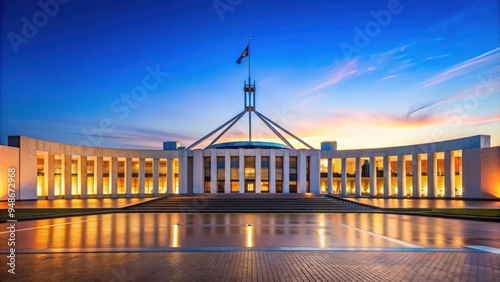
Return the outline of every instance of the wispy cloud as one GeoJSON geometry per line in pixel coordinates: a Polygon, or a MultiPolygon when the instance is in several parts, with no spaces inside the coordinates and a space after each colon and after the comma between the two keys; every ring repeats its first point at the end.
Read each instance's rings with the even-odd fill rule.
{"type": "Polygon", "coordinates": [[[466,89],[462,91],[448,97],[439,100],[416,105],[412,106],[407,114],[407,115],[411,115],[423,110],[429,109],[446,103],[467,98],[476,96],[493,95],[500,93],[499,87],[500,83],[499,77],[495,77],[487,81],[478,81],[478,83],[473,85],[466,89]]]}
{"type": "Polygon", "coordinates": [[[380,81],[384,81],[385,80],[394,78],[400,76],[398,75],[390,75],[388,76],[387,76],[381,79],[380,81]]]}
{"type": "MultiPolygon", "coordinates": [[[[373,54],[367,58],[359,57],[353,59],[336,62],[332,68],[321,80],[321,82],[300,94],[302,96],[307,95],[316,91],[354,77],[380,69],[380,67],[385,65],[390,62],[401,59],[406,56],[401,53],[414,43],[411,44],[400,46],[387,51],[373,54]]],[[[410,66],[408,61],[405,61],[405,68],[410,66]]]]}
{"type": "Polygon", "coordinates": [[[449,54],[444,54],[440,55],[432,56],[426,58],[422,61],[427,61],[436,59],[450,56],[454,55],[454,53],[447,53],[449,54]]]}
{"type": "MultiPolygon", "coordinates": [[[[428,113],[426,114],[422,114],[417,116],[413,115],[409,116],[409,115],[400,116],[392,115],[375,115],[377,123],[373,125],[375,126],[386,127],[393,128],[391,127],[412,128],[420,127],[437,126],[445,126],[449,125],[450,120],[441,114],[435,113],[428,113]]],[[[470,125],[474,126],[496,122],[500,121],[500,114],[495,114],[488,116],[472,116],[465,119],[462,122],[463,125],[470,125]]]]}
{"type": "Polygon", "coordinates": [[[375,126],[384,127],[421,127],[430,126],[442,122],[441,118],[437,116],[432,114],[415,115],[409,116],[411,115],[396,115],[376,114],[371,117],[376,121],[375,126]]]}
{"type": "Polygon", "coordinates": [[[472,69],[476,67],[483,67],[496,64],[500,61],[500,46],[494,49],[475,57],[456,64],[433,77],[419,84],[419,87],[422,88],[441,83],[462,75],[469,72],[472,69]]]}
{"type": "Polygon", "coordinates": [[[412,67],[416,65],[417,64],[413,63],[411,59],[407,59],[409,60],[406,60],[397,65],[396,67],[389,71],[392,73],[398,72],[405,69],[412,67]]]}
{"type": "Polygon", "coordinates": [[[337,110],[329,116],[331,117],[321,120],[319,124],[314,123],[319,128],[327,128],[333,124],[348,124],[350,127],[355,128],[361,126],[393,128],[398,127],[423,127],[439,123],[443,120],[438,115],[432,114],[408,115],[405,114],[401,115],[392,115],[372,112],[370,113],[350,112],[337,110]]]}
{"type": "MultiPolygon", "coordinates": [[[[344,122],[349,123],[351,127],[357,124],[362,127],[383,128],[423,128],[433,126],[446,126],[451,121],[440,113],[428,113],[417,115],[391,115],[378,113],[360,114],[347,114],[337,115],[335,119],[335,123],[340,123],[344,122]]],[[[500,114],[495,114],[481,117],[473,116],[463,120],[463,125],[478,125],[491,123],[500,121],[500,114]]],[[[328,124],[332,125],[332,121],[326,122],[325,127],[328,124]]]]}
{"type": "MultiPolygon", "coordinates": [[[[98,147],[106,147],[110,144],[117,144],[118,147],[131,148],[161,149],[164,141],[180,141],[184,145],[190,142],[194,142],[195,137],[188,135],[164,131],[151,128],[147,128],[140,126],[127,126],[119,125],[114,130],[109,133],[102,134],[102,140],[95,144],[94,145],[98,147]]],[[[87,137],[80,132],[70,133],[82,139],[79,141],[86,140],[87,137]]],[[[100,140],[100,138],[93,136],[94,139],[100,140]]],[[[79,142],[75,142],[77,145],[79,142]]]]}
{"type": "Polygon", "coordinates": [[[318,90],[337,83],[341,81],[356,75],[360,75],[360,70],[358,67],[358,59],[353,59],[343,63],[339,66],[330,71],[328,75],[326,76],[326,80],[321,83],[302,93],[301,96],[306,95],[318,90]]]}
{"type": "Polygon", "coordinates": [[[496,114],[496,115],[481,117],[474,117],[470,118],[466,121],[465,122],[466,125],[475,125],[487,124],[500,121],[500,114],[496,114]]]}
{"type": "Polygon", "coordinates": [[[405,58],[407,56],[406,55],[402,53],[408,49],[408,47],[415,45],[414,44],[416,43],[409,43],[411,44],[402,45],[384,52],[375,53],[371,55],[368,59],[366,63],[371,67],[379,68],[381,66],[393,61],[405,58]]]}

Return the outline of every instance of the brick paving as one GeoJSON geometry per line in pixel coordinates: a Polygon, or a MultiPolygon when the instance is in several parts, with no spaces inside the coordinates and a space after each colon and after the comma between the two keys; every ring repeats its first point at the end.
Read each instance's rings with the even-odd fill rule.
{"type": "Polygon", "coordinates": [[[412,252],[310,251],[227,251],[223,252],[160,252],[126,253],[81,253],[59,254],[16,254],[16,275],[7,274],[4,255],[0,260],[1,266],[0,281],[216,281],[430,281],[500,281],[500,255],[490,253],[469,251],[459,252],[412,252]]]}

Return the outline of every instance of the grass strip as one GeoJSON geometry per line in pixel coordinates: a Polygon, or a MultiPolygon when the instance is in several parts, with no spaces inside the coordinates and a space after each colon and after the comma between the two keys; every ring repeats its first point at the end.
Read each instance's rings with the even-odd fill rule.
{"type": "Polygon", "coordinates": [[[454,215],[478,216],[491,217],[500,217],[500,209],[434,209],[431,211],[424,211],[427,213],[437,214],[454,215]]]}
{"type": "Polygon", "coordinates": [[[16,217],[12,218],[9,217],[8,210],[4,209],[0,210],[0,219],[18,219],[23,218],[31,217],[50,216],[57,215],[61,216],[73,214],[80,214],[100,212],[113,210],[114,209],[91,208],[52,208],[48,209],[40,208],[34,209],[16,209],[14,213],[16,217]]]}

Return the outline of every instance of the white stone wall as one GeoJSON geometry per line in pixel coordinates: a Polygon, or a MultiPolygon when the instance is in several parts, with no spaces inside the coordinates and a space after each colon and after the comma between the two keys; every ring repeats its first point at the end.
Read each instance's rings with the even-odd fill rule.
{"type": "Polygon", "coordinates": [[[482,149],[481,175],[482,176],[481,183],[482,193],[481,198],[500,198],[500,145],[499,147],[487,148],[482,149]]]}
{"type": "Polygon", "coordinates": [[[19,152],[19,148],[14,147],[0,146],[0,200],[7,200],[8,198],[9,171],[9,169],[14,168],[14,187],[9,187],[15,189],[15,199],[19,200],[22,194],[20,191],[21,185],[20,180],[19,152]]]}
{"type": "MultiPolygon", "coordinates": [[[[347,195],[346,159],[354,160],[357,164],[356,171],[360,171],[361,159],[370,159],[372,164],[377,159],[383,163],[385,173],[383,178],[384,196],[388,198],[393,182],[398,184],[398,197],[403,197],[402,186],[409,187],[413,184],[413,197],[421,197],[421,187],[428,186],[428,197],[441,196],[436,188],[437,173],[435,155],[444,153],[445,167],[453,168],[453,151],[461,150],[463,159],[463,198],[500,197],[500,147],[489,148],[490,136],[479,135],[460,139],[424,144],[386,148],[371,149],[322,151],[316,150],[256,149],[227,149],[179,150],[173,151],[96,148],[63,144],[24,137],[9,137],[9,143],[20,148],[0,146],[0,181],[6,175],[7,167],[13,165],[17,166],[16,181],[20,186],[17,196],[23,199],[37,199],[37,154],[44,155],[46,168],[50,171],[44,179],[44,186],[51,187],[45,194],[47,198],[54,199],[54,159],[61,159],[61,188],[65,198],[87,198],[87,160],[94,160],[94,172],[96,176],[103,175],[103,162],[109,163],[109,182],[103,183],[103,177],[94,177],[92,184],[96,192],[93,197],[104,198],[103,186],[109,184],[112,197],[138,197],[151,196],[151,192],[145,192],[145,163],[152,163],[153,174],[158,176],[160,159],[166,164],[168,193],[176,192],[181,193],[204,193],[204,157],[210,158],[211,193],[216,193],[217,157],[225,157],[225,193],[230,192],[230,156],[239,156],[240,171],[239,193],[245,193],[245,156],[255,156],[255,192],[261,192],[260,177],[262,156],[269,157],[269,193],[275,192],[275,157],[283,157],[283,193],[290,193],[289,165],[291,157],[297,157],[297,193],[306,193],[308,180],[310,192],[320,194],[320,159],[339,159],[343,165],[341,175],[342,195],[347,195]],[[403,175],[391,180],[391,160],[399,162],[410,157],[415,160],[422,156],[427,157],[427,170],[432,174],[419,181],[420,176],[407,183],[403,175]],[[78,160],[78,183],[82,188],[80,195],[73,195],[71,187],[71,160],[78,160]],[[118,160],[125,163],[124,179],[126,192],[117,195],[117,166],[118,160]],[[138,173],[138,191],[136,195],[131,193],[132,167],[132,159],[140,165],[135,169],[138,173]],[[173,191],[173,159],[178,159],[179,171],[179,191],[173,191]],[[309,158],[309,180],[306,173],[307,160],[309,158]]],[[[453,188],[454,170],[445,168],[446,175],[446,197],[454,197],[453,188]]],[[[370,166],[370,196],[376,196],[377,179],[374,166],[370,166]]],[[[355,181],[356,197],[361,195],[361,180],[358,176],[355,181]]],[[[332,191],[331,162],[328,171],[328,191],[332,191]]],[[[158,196],[158,179],[154,178],[153,194],[158,196]]],[[[1,201],[6,199],[6,191],[0,190],[1,201]]],[[[403,164],[397,163],[398,171],[404,174],[403,164]]],[[[413,168],[418,168],[420,163],[414,161],[413,168]]]]}
{"type": "MultiPolygon", "coordinates": [[[[482,169],[482,163],[481,150],[490,150],[490,136],[482,135],[468,137],[452,140],[429,143],[387,148],[321,151],[321,158],[327,159],[329,163],[334,159],[340,159],[342,164],[341,195],[348,195],[346,186],[348,185],[345,168],[347,158],[358,160],[359,158],[370,159],[370,196],[377,196],[377,179],[374,165],[377,159],[382,159],[384,170],[383,184],[384,188],[384,197],[390,197],[389,192],[393,180],[398,183],[398,198],[404,197],[402,190],[407,187],[412,186],[412,197],[419,198],[423,196],[422,189],[426,189],[428,198],[443,197],[455,197],[454,172],[453,168],[454,164],[453,151],[462,151],[462,162],[463,166],[462,177],[464,198],[480,198],[496,193],[493,188],[495,180],[490,180],[488,188],[483,185],[484,177],[496,175],[491,169],[487,170],[482,169]],[[398,180],[391,179],[390,158],[397,158],[398,162],[406,158],[411,156],[413,164],[413,176],[412,183],[408,183],[398,176],[398,180]],[[437,154],[444,155],[445,178],[444,185],[444,194],[438,187],[438,177],[437,164],[437,154]],[[427,176],[421,176],[421,157],[427,160],[427,176]],[[489,192],[483,192],[487,188],[489,192]]],[[[330,192],[332,186],[331,165],[329,165],[328,174],[328,187],[330,192]]],[[[361,193],[357,184],[355,195],[359,196],[361,193]]],[[[496,165],[487,165],[488,169],[496,165]]],[[[400,172],[405,173],[401,166],[400,172]]],[[[492,158],[491,163],[496,163],[492,158]]]]}
{"type": "Polygon", "coordinates": [[[480,147],[475,149],[463,150],[462,152],[463,180],[464,198],[480,198],[482,193],[481,192],[481,151],[480,147]]]}

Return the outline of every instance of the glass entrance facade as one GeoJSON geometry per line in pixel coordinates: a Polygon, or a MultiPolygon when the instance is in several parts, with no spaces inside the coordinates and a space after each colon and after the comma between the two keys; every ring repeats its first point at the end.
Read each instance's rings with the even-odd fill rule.
{"type": "Polygon", "coordinates": [[[245,174],[244,172],[245,178],[245,193],[255,193],[255,178],[256,174],[255,163],[255,156],[248,156],[246,157],[245,158],[245,174]]]}
{"type": "Polygon", "coordinates": [[[265,156],[261,157],[261,192],[264,193],[268,193],[269,191],[269,157],[265,156]]]}

